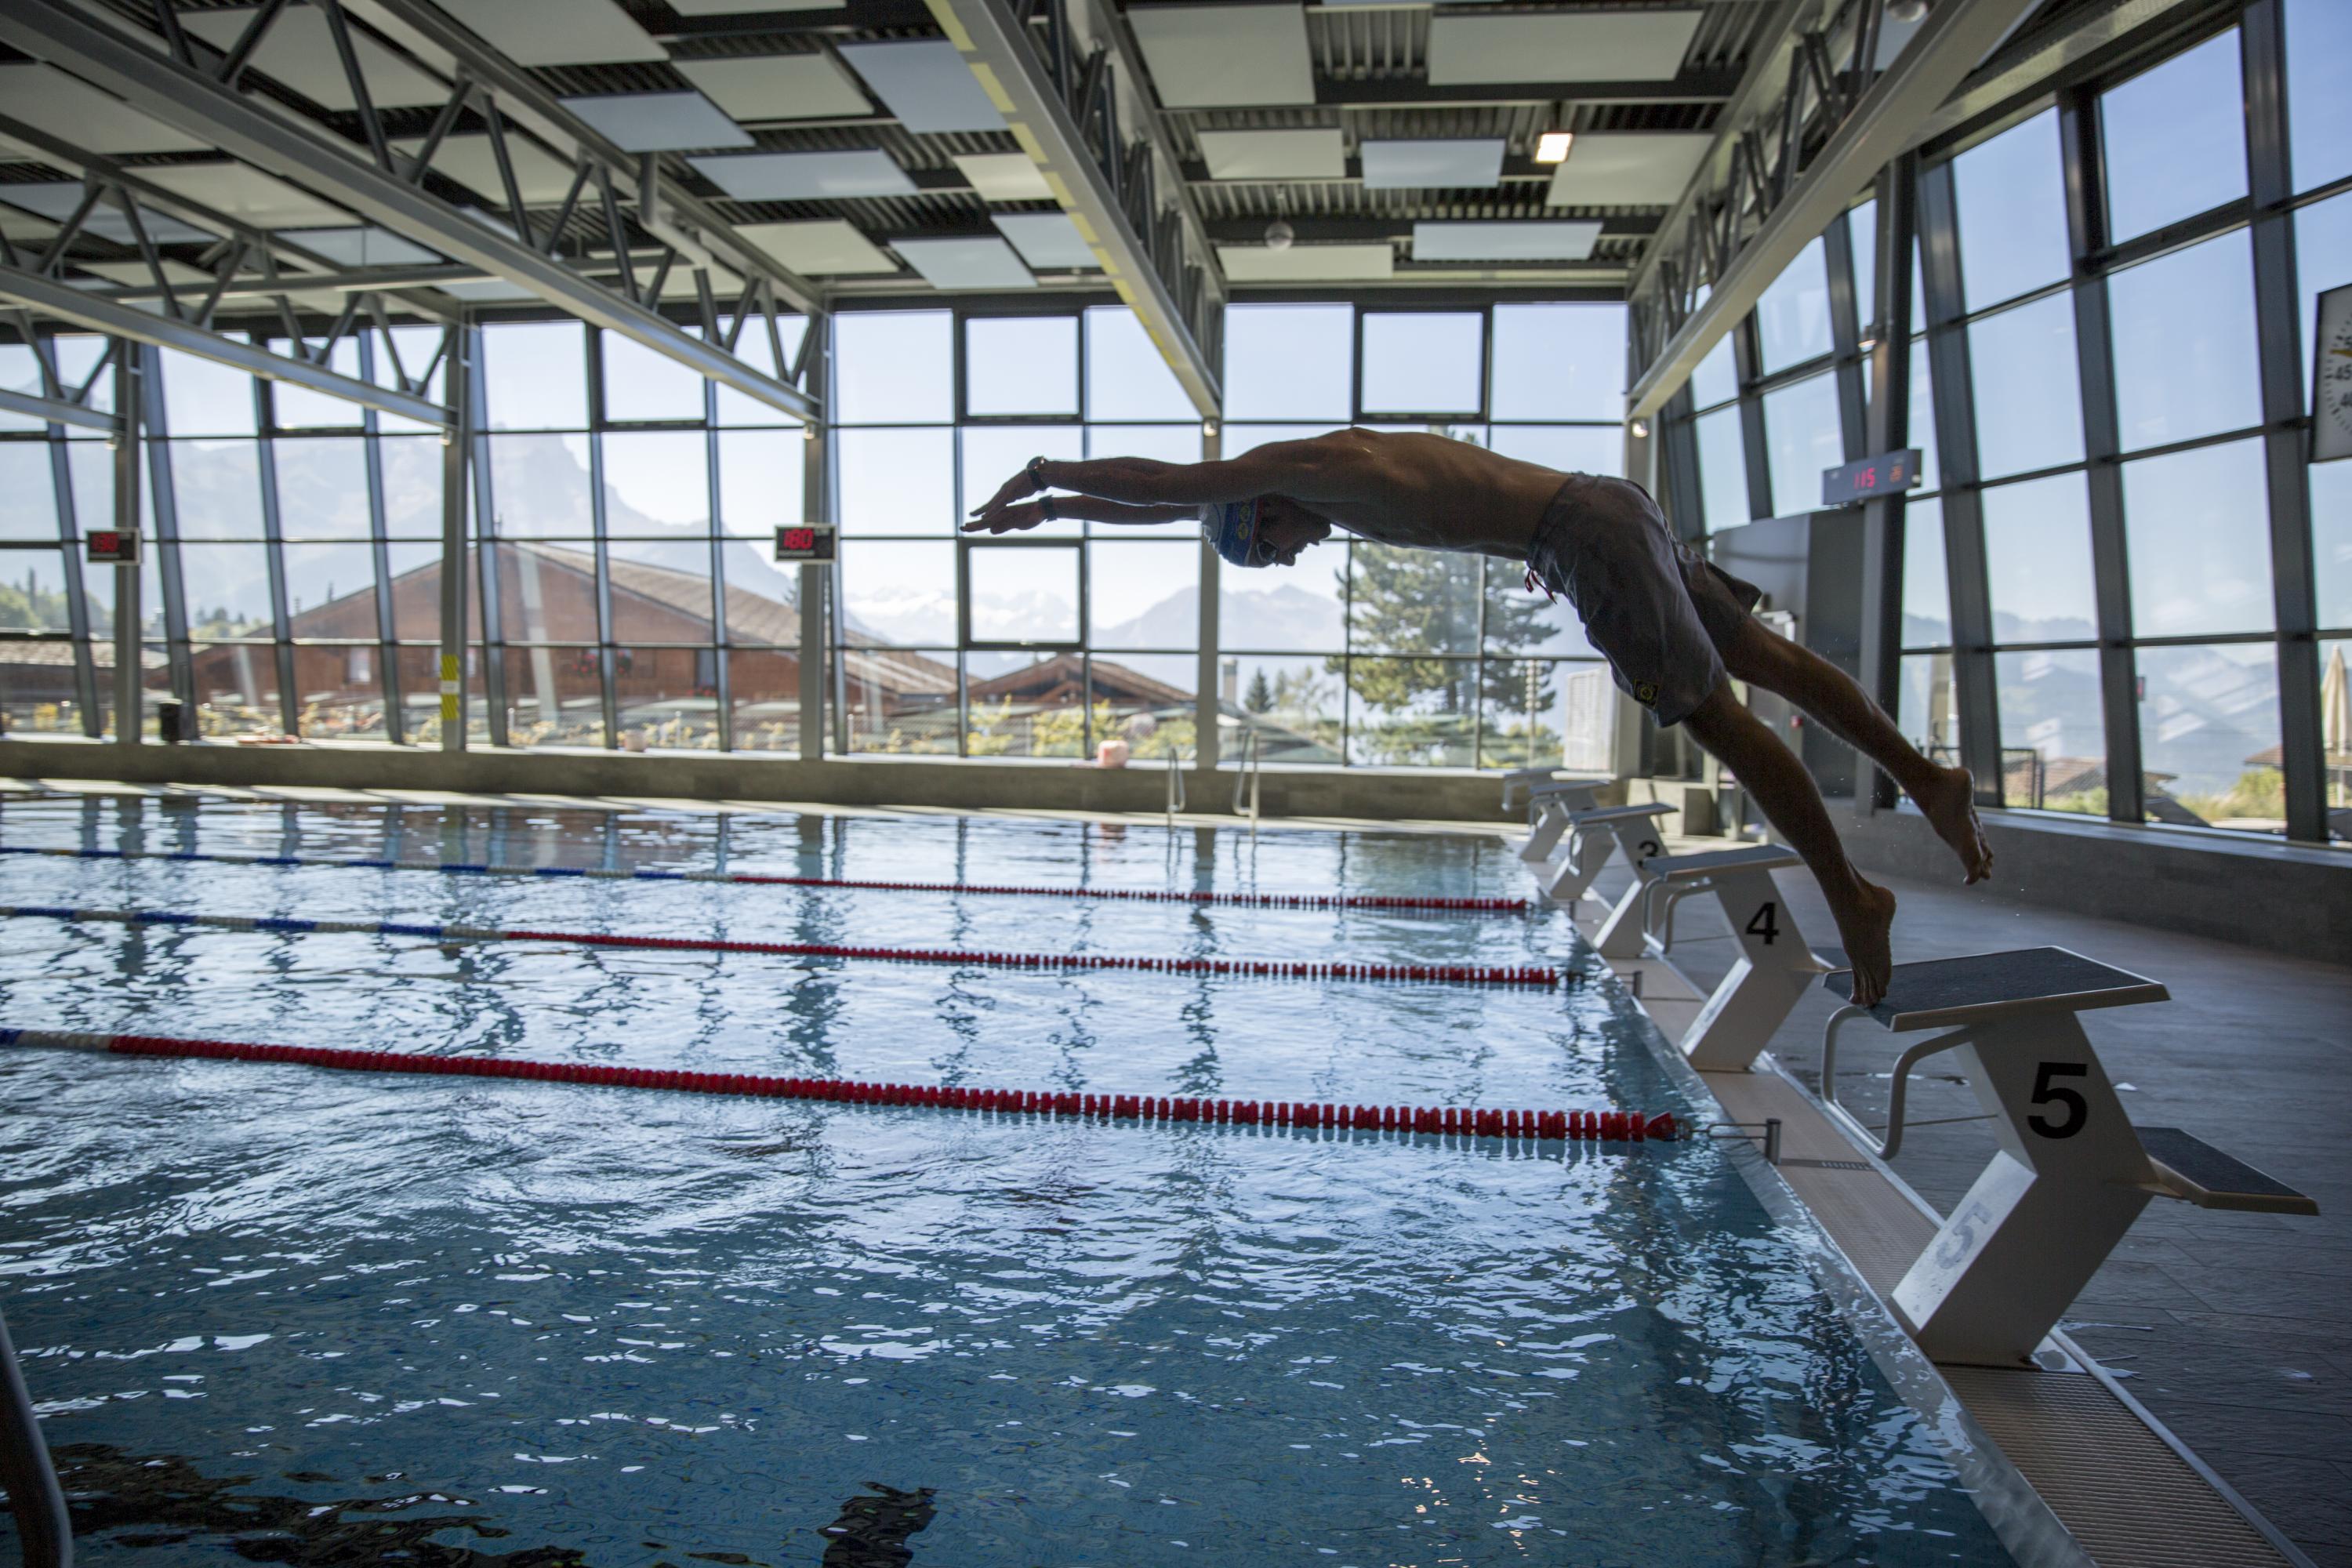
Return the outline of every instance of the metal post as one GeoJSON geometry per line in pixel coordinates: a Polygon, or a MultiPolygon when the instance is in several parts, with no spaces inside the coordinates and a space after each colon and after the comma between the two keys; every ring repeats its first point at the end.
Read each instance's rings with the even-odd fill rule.
{"type": "MultiPolygon", "coordinates": [[[[1750,520],[1775,517],[1779,512],[1770,480],[1768,433],[1765,425],[1761,395],[1755,387],[1762,373],[1760,340],[1752,313],[1736,325],[1731,333],[1738,393],[1738,399],[1748,500],[1748,514],[1750,520]]],[[[1803,510],[1814,510],[1809,503],[1803,510]]]]}
{"type": "MultiPolygon", "coordinates": [[[[1881,173],[1876,188],[1877,236],[1869,262],[1874,270],[1877,340],[1867,354],[1871,383],[1863,451],[1850,458],[1898,449],[1910,445],[1910,256],[1916,222],[1916,156],[1906,154],[1881,173]]],[[[1864,509],[1860,673],[1864,690],[1890,714],[1899,711],[1903,588],[1907,499],[1899,491],[1868,501],[1864,509]]],[[[1882,769],[1865,769],[1866,787],[1856,788],[1856,808],[1864,814],[1892,808],[1898,802],[1895,784],[1882,769]]]]}
{"type": "Polygon", "coordinates": [[[2060,131],[2074,278],[2072,288],[2083,418],[2110,818],[2137,824],[2145,817],[2132,623],[2108,296],[2105,278],[2089,268],[2086,259],[2105,244],[2104,206],[2097,180],[2100,164],[2095,102],[2087,89],[2078,89],[2060,100],[2060,131]]]}
{"type": "Polygon", "coordinates": [[[260,504],[272,637],[271,660],[278,685],[278,731],[292,736],[299,731],[290,636],[290,616],[283,554],[284,542],[275,458],[274,417],[267,387],[257,376],[250,384],[258,437],[256,444],[260,504]]]}
{"type": "MultiPolygon", "coordinates": [[[[78,504],[70,469],[70,447],[62,426],[53,421],[47,424],[45,444],[49,460],[58,538],[63,547],[60,561],[72,658],[76,702],[85,736],[95,739],[102,733],[89,621],[78,504]]],[[[47,348],[37,339],[27,346],[52,363],[55,352],[53,339],[47,348]]]]}
{"type": "Polygon", "coordinates": [[[2325,844],[2328,841],[2314,563],[2307,484],[2304,383],[2308,365],[2301,342],[2296,258],[2292,215],[2284,205],[2293,192],[2287,153],[2283,30],[2280,0],[2253,0],[2242,22],[2252,200],[2255,215],[2251,226],[2257,310],[2258,348],[2274,597],[2287,838],[2325,844]]]}
{"type": "MultiPolygon", "coordinates": [[[[371,554],[373,566],[377,630],[377,671],[387,744],[405,744],[407,740],[398,678],[394,601],[389,553],[379,417],[376,410],[364,410],[362,447],[369,510],[371,554]]],[[[362,376],[373,380],[377,374],[373,334],[362,331],[357,338],[362,376]]]]}
{"type": "Polygon", "coordinates": [[[70,1526],[65,1499],[38,1426],[37,1420],[7,1331],[5,1316],[0,1316],[0,1484],[7,1487],[27,1568],[71,1568],[73,1558],[70,1526]]]}
{"type": "Polygon", "coordinates": [[[2002,805],[2000,733],[1968,338],[1962,314],[1954,184],[1948,162],[1919,169],[1916,191],[1929,360],[1951,603],[1954,673],[1962,763],[1972,772],[1979,805],[2002,805]]]}
{"type": "Polygon", "coordinates": [[[449,330],[450,344],[443,376],[451,426],[444,434],[442,559],[439,582],[440,615],[439,688],[442,751],[455,752],[466,747],[465,668],[467,597],[466,583],[467,546],[467,511],[468,464],[473,438],[474,338],[471,329],[462,324],[449,330]]]}
{"type": "MultiPolygon", "coordinates": [[[[614,639],[607,501],[603,447],[605,422],[603,374],[603,342],[601,332],[585,333],[588,373],[590,465],[597,665],[604,747],[615,750],[621,743],[617,698],[617,651],[614,639]]],[[[544,711],[551,694],[542,691],[538,697],[544,711]]]]}
{"type": "MultiPolygon", "coordinates": [[[[1213,770],[1219,765],[1221,746],[1219,680],[1220,626],[1220,558],[1205,532],[1199,544],[1200,575],[1197,613],[1198,646],[1196,661],[1195,741],[1193,765],[1198,770],[1213,770]]],[[[1222,452],[1222,420],[1209,419],[1202,424],[1202,460],[1217,461],[1222,452]]]]}
{"type": "MultiPolygon", "coordinates": [[[[798,569],[798,677],[800,701],[798,752],[802,761],[820,760],[825,752],[825,692],[828,651],[824,611],[825,585],[831,570],[820,563],[803,563],[798,569]]],[[[831,521],[827,471],[828,442],[824,426],[810,425],[802,437],[804,451],[803,516],[812,522],[831,521]]],[[[810,321],[808,331],[826,331],[830,322],[818,318],[810,321]]]]}
{"type": "MultiPolygon", "coordinates": [[[[141,524],[140,469],[144,382],[140,351],[129,342],[117,340],[114,345],[114,402],[121,426],[113,444],[113,527],[136,534],[141,524]]],[[[143,729],[142,564],[134,562],[116,565],[114,624],[116,734],[119,744],[140,744],[143,729]]]]}
{"type": "MultiPolygon", "coordinates": [[[[177,548],[179,538],[175,480],[171,463],[169,435],[169,402],[164,390],[160,349],[143,343],[138,350],[141,365],[141,447],[148,460],[147,474],[152,488],[152,513],[156,527],[154,544],[167,650],[168,687],[193,723],[195,703],[185,595],[177,548]]],[[[123,489],[118,483],[118,506],[123,489]]]]}

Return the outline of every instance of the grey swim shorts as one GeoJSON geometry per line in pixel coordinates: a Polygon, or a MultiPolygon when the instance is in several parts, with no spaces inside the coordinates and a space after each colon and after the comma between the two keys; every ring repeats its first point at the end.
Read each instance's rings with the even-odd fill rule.
{"type": "Polygon", "coordinates": [[[1759,588],[1720,571],[1675,538],[1655,503],[1640,486],[1620,479],[1580,474],[1568,478],[1536,528],[1528,557],[1531,584],[1568,598],[1582,620],[1588,639],[1609,660],[1618,684],[1667,727],[1681,722],[1727,677],[1719,648],[1736,631],[1762,596],[1759,588]]]}

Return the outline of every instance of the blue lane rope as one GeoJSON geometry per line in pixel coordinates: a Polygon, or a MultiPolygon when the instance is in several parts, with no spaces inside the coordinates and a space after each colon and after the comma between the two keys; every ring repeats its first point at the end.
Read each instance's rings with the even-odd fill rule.
{"type": "Polygon", "coordinates": [[[436,942],[532,942],[608,948],[884,961],[1033,970],[1097,970],[1305,980],[1385,981],[1553,987],[1560,983],[1562,972],[1550,966],[1395,963],[1347,961],[1276,961],[1205,957],[1129,956],[1080,952],[1024,952],[864,947],[828,943],[775,942],[430,923],[212,914],[164,910],[84,909],[64,906],[0,905],[0,917],[145,926],[194,927],[293,934],[352,934],[409,937],[436,942]]]}
{"type": "Polygon", "coordinates": [[[636,868],[509,866],[481,862],[415,862],[389,859],[244,855],[194,851],[161,852],[0,845],[0,855],[40,856],[92,860],[142,860],[286,868],[307,867],[401,871],[435,871],[445,875],[691,882],[958,895],[1051,897],[1086,900],[1134,901],[1265,908],[1524,914],[1536,908],[1527,900],[1508,898],[1221,892],[1115,888],[1056,888],[817,878],[761,873],[636,868]]]}

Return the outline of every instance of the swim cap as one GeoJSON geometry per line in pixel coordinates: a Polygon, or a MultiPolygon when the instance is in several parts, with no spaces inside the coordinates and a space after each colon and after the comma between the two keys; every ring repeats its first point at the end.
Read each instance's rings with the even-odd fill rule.
{"type": "Polygon", "coordinates": [[[1271,563],[1272,555],[1258,534],[1259,501],[1253,499],[1221,504],[1212,509],[1204,520],[1204,532],[1223,560],[1237,567],[1261,567],[1271,563]]]}

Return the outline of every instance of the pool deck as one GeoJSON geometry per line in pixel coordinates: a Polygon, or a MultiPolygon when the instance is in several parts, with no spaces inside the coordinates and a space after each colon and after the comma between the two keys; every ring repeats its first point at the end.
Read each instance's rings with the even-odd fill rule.
{"type": "MultiPolygon", "coordinates": [[[[1894,942],[1896,962],[2054,943],[2163,981],[2173,1003],[2084,1017],[2137,1121],[2200,1131],[2319,1200],[2317,1219],[2152,1205],[2077,1300],[2061,1332],[2100,1363],[2120,1385],[2315,1564],[2352,1568],[2352,1158],[2338,1131],[2351,1118],[2352,970],[2008,902],[1995,890],[1887,879],[1902,903],[1894,942]]],[[[2291,1562],[2214,1510],[2215,1498],[2091,1376],[1948,1368],[1947,1381],[2103,1563],[2291,1562]],[[2133,1463],[2116,1464],[2120,1446],[2140,1450],[2133,1463]]],[[[1875,1172],[1785,1164],[1782,1173],[1875,1289],[1888,1291],[1934,1228],[1927,1214],[1875,1172]]],[[[1813,1106],[1822,1029],[1837,1001],[1819,988],[1809,993],[1769,1045],[1782,1075],[1705,1075],[1734,1118],[1783,1117],[1789,1157],[1853,1161],[1858,1152],[1813,1106]]],[[[1933,1065],[1914,1082],[1913,1128],[1892,1169],[1926,1203],[1947,1207],[1963,1194],[1996,1146],[1972,1092],[1933,1065]]],[[[1655,960],[1641,961],[1643,1002],[1671,1040],[1697,1011],[1699,993],[1729,968],[1737,949],[1710,910],[1694,907],[1681,922],[1673,955],[1682,978],[1655,960]]],[[[1840,1094],[1867,1122],[1883,1120],[1891,1053],[1864,1045],[1843,1053],[1840,1094]]],[[[1783,871],[1777,880],[1803,930],[1827,937],[1835,929],[1810,877],[1783,871]]],[[[1578,913],[1595,920],[1629,877],[1613,866],[1578,913]]],[[[1675,850],[1722,847],[1720,838],[1672,842],[1675,850]]]]}

